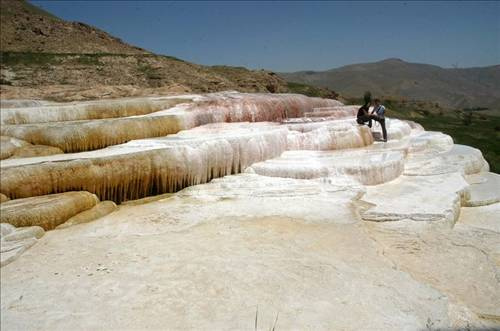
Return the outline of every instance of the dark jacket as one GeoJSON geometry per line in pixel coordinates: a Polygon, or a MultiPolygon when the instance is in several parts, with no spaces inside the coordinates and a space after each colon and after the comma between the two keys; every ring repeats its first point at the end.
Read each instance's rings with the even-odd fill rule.
{"type": "Polygon", "coordinates": [[[357,115],[357,118],[368,115],[369,113],[369,106],[366,104],[359,108],[357,115]]]}

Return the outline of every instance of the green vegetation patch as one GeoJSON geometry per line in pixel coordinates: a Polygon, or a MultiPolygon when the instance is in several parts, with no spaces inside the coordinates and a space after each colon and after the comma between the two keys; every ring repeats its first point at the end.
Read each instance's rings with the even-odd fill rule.
{"type": "Polygon", "coordinates": [[[210,68],[216,71],[225,72],[229,71],[232,72],[246,72],[246,73],[250,72],[250,70],[244,67],[235,67],[219,65],[213,65],[215,66],[210,66],[210,68]]]}
{"type": "Polygon", "coordinates": [[[164,77],[159,73],[158,73],[156,69],[151,66],[150,64],[146,63],[140,63],[137,68],[147,79],[161,79],[164,77]]]}
{"type": "Polygon", "coordinates": [[[61,63],[61,59],[58,54],[50,53],[44,53],[22,52],[0,52],[0,62],[4,65],[10,66],[23,65],[36,65],[41,66],[49,64],[56,64],[61,63]]]}
{"type": "MultiPolygon", "coordinates": [[[[441,108],[438,104],[430,102],[406,100],[394,98],[388,98],[381,101],[387,107],[387,116],[416,122],[420,124],[428,131],[439,131],[451,136],[455,143],[471,146],[475,148],[480,149],[490,166],[490,171],[500,173],[500,126],[500,117],[497,109],[496,114],[492,114],[492,110],[477,109],[459,110],[447,109],[441,108]]],[[[358,104],[362,103],[362,98],[352,98],[347,100],[349,104],[358,104]]]]}
{"type": "MultiPolygon", "coordinates": [[[[468,145],[480,149],[483,155],[490,165],[491,172],[500,173],[500,140],[500,117],[476,114],[472,114],[471,118],[460,112],[454,114],[447,114],[439,115],[431,114],[415,120],[423,126],[426,130],[433,131],[440,131],[449,135],[453,138],[454,142],[458,144],[468,145]]],[[[396,117],[400,114],[397,114],[393,117],[396,117]]]]}
{"type": "Polygon", "coordinates": [[[91,54],[83,54],[75,57],[75,59],[78,64],[87,65],[99,65],[103,64],[99,61],[99,55],[91,54]]]}
{"type": "Polygon", "coordinates": [[[188,63],[188,62],[178,58],[172,56],[164,55],[146,54],[146,56],[150,56],[154,57],[158,56],[166,59],[175,61],[179,62],[188,63]]]}
{"type": "MultiPolygon", "coordinates": [[[[77,64],[88,65],[101,65],[100,59],[104,57],[117,57],[121,58],[134,57],[139,59],[157,57],[157,55],[151,54],[125,54],[103,53],[55,53],[33,52],[0,52],[0,60],[2,64],[8,66],[17,66],[21,65],[28,66],[37,66],[54,65],[63,63],[71,63],[73,62],[77,64]]],[[[172,60],[182,61],[174,58],[162,56],[164,58],[168,58],[172,60]]]]}
{"type": "Polygon", "coordinates": [[[326,88],[320,88],[305,84],[292,82],[287,82],[287,87],[290,93],[302,94],[310,97],[314,97],[331,98],[335,99],[339,96],[336,93],[326,88]]]}

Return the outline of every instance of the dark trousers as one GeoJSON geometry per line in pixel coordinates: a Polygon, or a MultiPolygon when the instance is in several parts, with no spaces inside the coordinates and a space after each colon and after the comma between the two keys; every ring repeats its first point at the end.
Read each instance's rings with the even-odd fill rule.
{"type": "Polygon", "coordinates": [[[380,123],[382,130],[383,137],[384,141],[387,141],[387,133],[385,123],[385,118],[383,118],[373,117],[374,120],[380,123]]]}
{"type": "Polygon", "coordinates": [[[365,115],[357,117],[357,123],[361,125],[366,124],[364,123],[368,122],[368,127],[372,128],[372,120],[374,120],[380,123],[382,130],[383,139],[387,141],[387,133],[385,123],[385,118],[380,118],[374,115],[365,115]]]}

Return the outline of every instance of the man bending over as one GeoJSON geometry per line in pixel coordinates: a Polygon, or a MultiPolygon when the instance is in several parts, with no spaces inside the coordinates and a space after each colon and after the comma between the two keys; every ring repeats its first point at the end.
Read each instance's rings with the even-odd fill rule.
{"type": "Polygon", "coordinates": [[[368,123],[368,127],[370,127],[371,129],[372,123],[372,118],[369,114],[370,100],[363,105],[363,106],[358,109],[357,118],[357,123],[361,125],[368,123]]]}

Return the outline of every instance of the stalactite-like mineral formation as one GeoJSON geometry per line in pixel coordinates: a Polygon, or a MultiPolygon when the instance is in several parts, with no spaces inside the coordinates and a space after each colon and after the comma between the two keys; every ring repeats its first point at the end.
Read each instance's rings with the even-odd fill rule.
{"type": "MultiPolygon", "coordinates": [[[[319,105],[331,104],[338,105],[338,101],[317,99],[294,95],[243,95],[231,93],[198,98],[194,104],[183,104],[181,109],[166,110],[147,116],[107,120],[62,122],[43,124],[40,136],[51,137],[41,141],[60,146],[67,150],[94,150],[93,141],[101,141],[106,145],[121,142],[119,131],[129,138],[144,135],[149,137],[166,136],[154,139],[133,140],[128,143],[90,152],[6,161],[2,162],[2,192],[13,198],[20,198],[76,190],[84,190],[97,194],[101,199],[119,202],[167,192],[175,192],[185,187],[207,182],[214,178],[241,172],[252,164],[280,156],[283,151],[300,149],[325,150],[363,147],[372,143],[373,139],[369,129],[341,116],[342,120],[330,120],[322,123],[284,124],[277,122],[260,122],[273,119],[280,121],[290,114],[299,115],[319,105]],[[109,127],[101,134],[96,134],[96,140],[83,137],[80,129],[102,124],[103,121],[109,121],[109,127]],[[194,127],[172,135],[166,134],[179,131],[181,127],[194,127]],[[150,121],[147,127],[138,124],[144,120],[150,121]],[[175,128],[171,127],[171,119],[175,119],[175,128]],[[77,141],[69,139],[69,135],[77,137],[77,141]],[[195,127],[199,123],[214,123],[195,127]],[[83,144],[76,146],[72,145],[75,141],[83,144]],[[164,123],[156,120],[169,119],[164,123]],[[240,122],[246,119],[253,122],[240,122]]],[[[28,126],[40,124],[9,125],[6,130],[22,130],[28,126]]],[[[342,113],[343,107],[337,106],[336,110],[342,113]]]]}
{"type": "Polygon", "coordinates": [[[0,134],[24,140],[34,144],[54,146],[60,148],[65,152],[77,152],[97,149],[126,142],[135,139],[164,136],[205,124],[220,122],[243,122],[280,121],[289,117],[299,117],[316,106],[339,105],[337,101],[294,95],[243,95],[230,93],[198,97],[194,103],[186,103],[164,110],[170,100],[156,100],[157,104],[137,101],[121,104],[116,101],[96,105],[48,107],[32,114],[23,108],[17,108],[2,110],[2,117],[6,116],[5,123],[15,123],[2,125],[0,134]],[[82,115],[75,118],[70,116],[73,108],[82,115]],[[48,112],[49,120],[42,122],[39,117],[43,118],[44,112],[48,112]],[[121,115],[149,113],[141,116],[117,117],[121,115]],[[75,122],[74,119],[83,119],[75,122]]]}
{"type": "Polygon", "coordinates": [[[124,117],[149,114],[150,113],[170,108],[180,103],[192,101],[189,97],[182,98],[168,97],[152,97],[150,98],[134,98],[118,100],[94,101],[69,104],[57,104],[45,105],[31,104],[27,107],[14,107],[2,106],[0,124],[24,124],[68,121],[85,120],[124,117]]]}

